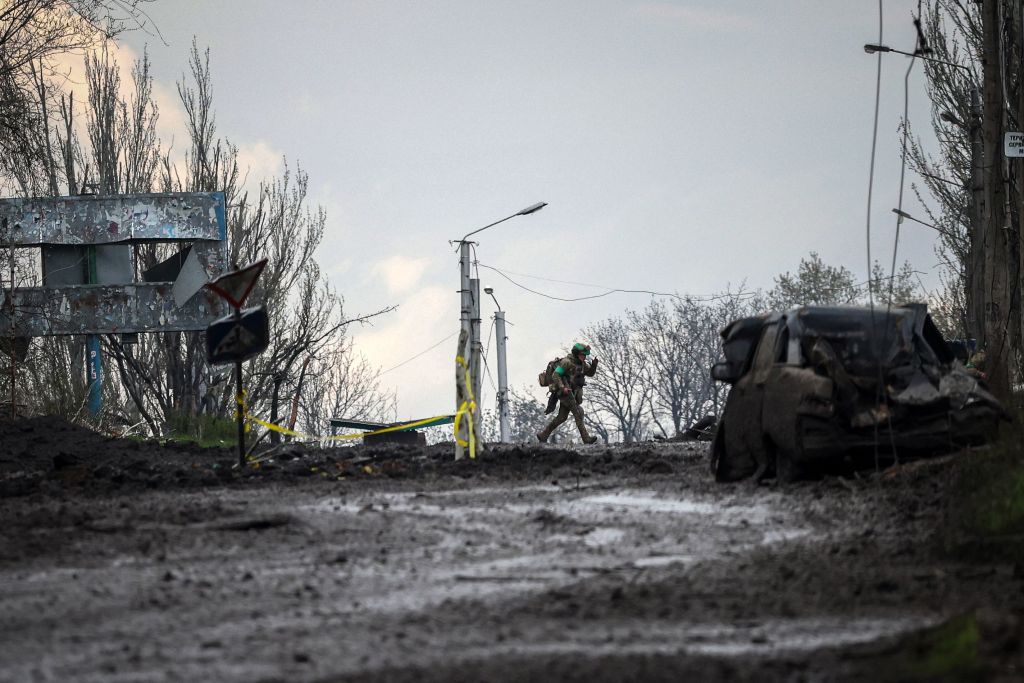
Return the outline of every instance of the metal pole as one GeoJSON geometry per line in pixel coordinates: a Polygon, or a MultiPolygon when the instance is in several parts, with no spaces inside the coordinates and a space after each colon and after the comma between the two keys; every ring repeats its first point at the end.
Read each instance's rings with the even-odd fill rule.
{"type": "MultiPolygon", "coordinates": [[[[15,280],[15,247],[12,232],[9,237],[10,287],[9,293],[10,297],[9,303],[11,332],[10,339],[10,398],[11,402],[10,415],[12,422],[17,418],[16,404],[16,386],[17,370],[16,347],[15,316],[14,300],[15,280]]],[[[3,221],[4,234],[8,233],[8,219],[4,216],[3,221]]]]}
{"type": "Polygon", "coordinates": [[[461,329],[465,331],[468,336],[471,332],[471,326],[470,322],[472,309],[472,298],[470,280],[470,242],[462,241],[460,244],[460,287],[459,291],[461,296],[461,329]]]}
{"type": "Polygon", "coordinates": [[[969,254],[968,308],[970,312],[969,333],[976,341],[979,349],[983,347],[985,338],[984,313],[985,292],[984,229],[983,213],[984,191],[981,104],[978,86],[972,86],[970,92],[970,119],[969,123],[971,170],[970,178],[971,200],[969,254]]]}
{"type": "MultiPolygon", "coordinates": [[[[238,444],[239,460],[238,464],[239,468],[245,467],[245,428],[244,430],[245,410],[244,390],[242,385],[243,379],[243,368],[242,361],[238,360],[235,364],[236,406],[236,418],[238,438],[238,444]]],[[[234,317],[240,324],[241,316],[239,308],[234,308],[234,317]]]]}
{"type": "Polygon", "coordinates": [[[470,365],[473,396],[476,406],[474,413],[474,423],[480,425],[481,378],[482,344],[480,330],[481,323],[480,300],[480,283],[478,278],[470,279],[472,299],[471,326],[471,360],[470,365]]]}
{"type": "Polygon", "coordinates": [[[495,314],[495,332],[497,340],[498,402],[501,443],[510,443],[510,433],[507,376],[506,347],[505,316],[504,312],[499,310],[495,314]]]}
{"type": "MultiPolygon", "coordinates": [[[[470,242],[463,240],[460,243],[460,307],[460,340],[457,353],[463,357],[468,366],[472,353],[471,346],[468,342],[471,331],[471,325],[470,321],[472,308],[470,282],[470,242]]],[[[468,441],[470,420],[460,418],[459,427],[459,433],[454,434],[456,441],[455,458],[460,460],[463,456],[464,448],[460,445],[458,440],[468,441]]],[[[464,392],[462,379],[464,375],[461,365],[456,364],[456,387],[455,410],[459,410],[463,401],[467,399],[464,392]]]]}
{"type": "MultiPolygon", "coordinates": [[[[88,389],[90,414],[94,419],[99,417],[102,411],[102,364],[100,340],[99,335],[91,334],[86,336],[87,370],[89,382],[88,389]]],[[[92,285],[98,284],[98,276],[96,258],[96,246],[89,245],[85,248],[87,264],[87,284],[92,285]]]]}

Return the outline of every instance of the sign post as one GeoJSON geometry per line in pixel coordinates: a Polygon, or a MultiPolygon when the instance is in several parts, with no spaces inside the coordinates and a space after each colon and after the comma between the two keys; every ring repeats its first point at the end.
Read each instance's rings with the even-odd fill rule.
{"type": "Polygon", "coordinates": [[[233,308],[233,314],[215,321],[207,328],[207,345],[208,359],[211,364],[221,364],[234,363],[236,415],[238,435],[239,468],[245,465],[245,394],[243,386],[243,362],[261,353],[269,345],[269,316],[263,306],[242,310],[243,305],[267,263],[265,259],[242,269],[228,273],[205,285],[226,300],[233,308]]]}

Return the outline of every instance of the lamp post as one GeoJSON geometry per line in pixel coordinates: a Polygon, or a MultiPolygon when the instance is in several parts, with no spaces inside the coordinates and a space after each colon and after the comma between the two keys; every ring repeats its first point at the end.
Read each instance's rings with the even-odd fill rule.
{"type": "MultiPolygon", "coordinates": [[[[984,336],[982,313],[984,309],[984,290],[979,284],[984,281],[984,223],[982,211],[985,184],[983,174],[982,113],[979,88],[974,79],[974,74],[967,66],[926,56],[920,53],[911,53],[878,44],[864,44],[864,51],[869,54],[891,52],[963,70],[967,73],[970,89],[970,121],[965,123],[947,110],[939,114],[942,120],[957,126],[968,133],[970,141],[970,155],[971,171],[969,183],[971,196],[967,280],[965,284],[969,331],[974,338],[983,340],[984,336]]],[[[936,227],[905,215],[900,218],[907,218],[931,227],[936,227]]],[[[945,231],[935,228],[946,235],[945,231]]]]}
{"type": "Polygon", "coordinates": [[[505,325],[505,314],[493,293],[493,288],[485,288],[485,292],[493,299],[496,307],[495,318],[495,329],[497,349],[498,393],[497,399],[499,416],[500,436],[500,443],[510,443],[510,435],[507,374],[507,339],[505,325]]]}
{"type": "MultiPolygon", "coordinates": [[[[470,270],[471,257],[469,248],[473,243],[467,238],[482,231],[516,217],[533,214],[546,206],[546,202],[537,202],[511,215],[477,229],[466,234],[459,240],[459,250],[461,310],[461,326],[468,338],[469,362],[474,399],[479,399],[481,382],[480,374],[481,344],[479,337],[480,308],[479,281],[471,277],[470,270]]],[[[472,419],[474,424],[479,424],[479,404],[472,419]]],[[[456,410],[460,404],[457,393],[456,410]]]]}
{"type": "Polygon", "coordinates": [[[934,230],[942,234],[955,239],[956,235],[948,231],[933,224],[922,221],[916,218],[908,213],[893,207],[892,212],[896,214],[902,219],[909,220],[933,229],[934,230]]]}

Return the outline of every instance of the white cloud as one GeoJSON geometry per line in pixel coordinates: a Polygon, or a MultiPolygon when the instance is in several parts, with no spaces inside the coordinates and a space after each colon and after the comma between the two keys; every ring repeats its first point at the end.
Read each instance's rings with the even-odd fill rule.
{"type": "Polygon", "coordinates": [[[373,275],[382,277],[390,294],[400,294],[411,291],[420,281],[429,262],[426,258],[412,258],[401,255],[393,255],[374,264],[371,269],[373,275]]]}
{"type": "Polygon", "coordinates": [[[262,139],[253,143],[238,143],[238,163],[248,187],[253,188],[257,187],[261,181],[267,180],[281,173],[283,169],[283,154],[262,139]]]}
{"type": "Polygon", "coordinates": [[[452,338],[400,367],[395,367],[425,351],[440,340],[458,330],[459,323],[449,290],[443,287],[436,286],[421,289],[403,303],[397,311],[382,317],[373,328],[361,328],[353,330],[355,346],[372,364],[387,372],[381,378],[382,388],[397,390],[399,398],[400,412],[399,418],[424,417],[447,412],[454,397],[453,379],[454,355],[457,339],[452,338]]]}

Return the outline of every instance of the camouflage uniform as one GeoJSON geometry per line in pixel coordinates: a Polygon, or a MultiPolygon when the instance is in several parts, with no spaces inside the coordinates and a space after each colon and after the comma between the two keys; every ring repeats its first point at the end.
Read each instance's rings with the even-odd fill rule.
{"type": "Polygon", "coordinates": [[[580,405],[582,401],[582,389],[585,383],[585,378],[595,376],[597,365],[597,358],[588,364],[583,356],[589,354],[589,347],[577,343],[568,356],[562,359],[554,370],[549,390],[553,396],[558,398],[559,408],[557,415],[537,436],[540,442],[546,442],[550,436],[568,417],[572,413],[583,442],[588,444],[596,442],[597,438],[589,434],[584,423],[584,413],[580,405]]]}

